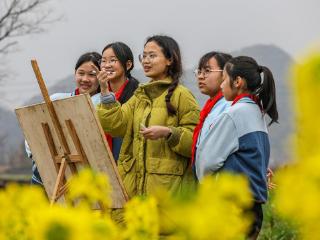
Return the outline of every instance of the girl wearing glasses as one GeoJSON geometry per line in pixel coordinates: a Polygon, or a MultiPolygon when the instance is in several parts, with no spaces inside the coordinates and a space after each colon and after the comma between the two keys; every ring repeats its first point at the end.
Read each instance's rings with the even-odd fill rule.
{"type": "MultiPolygon", "coordinates": [[[[76,63],[75,68],[74,76],[76,85],[76,89],[70,93],[56,93],[50,96],[50,98],[52,101],[80,94],[89,93],[95,106],[101,100],[96,96],[99,91],[100,93],[99,81],[98,83],[96,68],[99,69],[100,67],[99,63],[101,59],[101,55],[96,52],[89,52],[80,56],[76,63]]],[[[42,185],[42,181],[38,170],[35,162],[32,160],[32,171],[33,173],[31,181],[32,184],[42,185]]],[[[25,142],[25,146],[28,157],[32,159],[32,154],[27,142],[25,142]]]]}
{"type": "Polygon", "coordinates": [[[210,130],[210,128],[218,116],[230,106],[230,103],[225,100],[222,94],[220,86],[222,82],[222,74],[225,63],[233,57],[229,54],[218,52],[212,51],[202,56],[199,62],[198,67],[194,72],[196,77],[198,81],[198,86],[201,93],[209,96],[209,98],[201,111],[200,115],[200,119],[198,124],[195,129],[193,134],[192,155],[192,163],[193,169],[196,159],[196,150],[210,130]]]}
{"type": "Polygon", "coordinates": [[[226,100],[232,101],[231,107],[220,115],[206,137],[206,141],[199,145],[197,150],[196,169],[197,178],[201,180],[204,176],[225,171],[242,174],[248,177],[254,202],[250,211],[254,217],[254,221],[251,227],[249,235],[250,239],[256,239],[261,228],[263,218],[263,214],[261,204],[267,202],[267,178],[266,174],[270,155],[270,147],[266,122],[263,114],[267,113],[271,119],[270,125],[278,120],[275,85],[272,73],[267,67],[259,66],[253,58],[240,56],[232,59],[227,62],[224,68],[223,75],[224,80],[221,86],[223,94],[226,100]]]}
{"type": "MultiPolygon", "coordinates": [[[[137,88],[139,84],[138,80],[131,76],[131,71],[134,66],[134,60],[132,52],[130,48],[125,44],[121,42],[116,42],[109,44],[103,49],[102,53],[102,57],[100,63],[101,71],[98,77],[100,81],[107,83],[107,87],[109,92],[113,92],[116,100],[121,104],[123,104],[129,100],[132,96],[134,92],[137,88]]],[[[121,136],[113,136],[106,134],[107,139],[109,146],[112,151],[114,159],[117,161],[119,157],[120,148],[123,140],[121,136]]],[[[100,103],[100,94],[94,97],[97,98],[100,103]]]]}
{"type": "Polygon", "coordinates": [[[192,134],[199,117],[199,110],[195,99],[189,90],[179,84],[182,68],[180,50],[176,41],[170,37],[157,35],[148,38],[144,46],[144,50],[140,58],[145,75],[151,79],[148,83],[140,86],[129,101],[121,106],[116,100],[115,94],[109,91],[108,86],[109,78],[102,78],[98,75],[101,87],[101,103],[96,107],[103,129],[115,136],[119,136],[124,138],[118,162],[118,169],[129,196],[150,194],[158,189],[163,188],[172,192],[178,192],[187,178],[192,179],[191,173],[187,173],[189,159],[191,155],[192,134]]]}

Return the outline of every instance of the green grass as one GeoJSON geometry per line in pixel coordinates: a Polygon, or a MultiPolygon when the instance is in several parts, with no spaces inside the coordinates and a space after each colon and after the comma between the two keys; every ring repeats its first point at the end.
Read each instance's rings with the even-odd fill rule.
{"type": "Polygon", "coordinates": [[[18,182],[20,181],[25,182],[29,181],[29,182],[31,181],[31,177],[29,173],[29,175],[23,174],[1,174],[0,176],[0,180],[4,180],[12,182],[18,182]]]}
{"type": "Polygon", "coordinates": [[[278,216],[275,210],[274,204],[271,196],[269,199],[268,203],[264,205],[263,209],[264,213],[264,219],[262,229],[258,238],[258,240],[286,240],[299,239],[297,230],[292,223],[278,216]]]}

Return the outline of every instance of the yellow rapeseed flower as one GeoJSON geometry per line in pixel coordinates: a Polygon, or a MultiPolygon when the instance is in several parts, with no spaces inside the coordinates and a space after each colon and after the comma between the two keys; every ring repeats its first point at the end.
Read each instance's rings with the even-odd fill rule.
{"type": "Polygon", "coordinates": [[[151,196],[145,197],[147,198],[141,197],[136,197],[131,200],[126,204],[125,209],[125,219],[127,223],[126,229],[124,231],[124,239],[137,240],[153,240],[158,239],[159,233],[159,225],[157,207],[157,202],[155,198],[151,196]]]}
{"type": "Polygon", "coordinates": [[[25,187],[17,185],[9,185],[6,189],[0,192],[0,239],[17,239],[21,240],[28,239],[32,239],[32,233],[29,227],[35,222],[33,218],[33,213],[38,210],[46,208],[49,206],[46,198],[43,191],[38,187],[25,187]]]}
{"type": "Polygon", "coordinates": [[[250,223],[250,218],[244,214],[244,209],[249,208],[252,203],[251,194],[249,190],[248,183],[245,177],[238,175],[233,175],[224,173],[219,176],[218,180],[211,176],[205,178],[201,183],[196,196],[189,201],[184,203],[182,202],[176,204],[175,209],[171,209],[170,216],[171,221],[176,225],[177,231],[176,236],[173,236],[172,239],[195,239],[204,240],[215,239],[219,240],[234,239],[243,239],[250,223]]]}
{"type": "Polygon", "coordinates": [[[96,215],[88,209],[82,208],[73,208],[56,205],[52,207],[36,213],[36,216],[39,217],[39,221],[33,230],[35,240],[76,240],[80,239],[87,240],[98,240],[107,239],[116,240],[120,239],[117,227],[115,225],[110,218],[96,215]]]}
{"type": "Polygon", "coordinates": [[[299,225],[302,239],[318,239],[320,235],[320,208],[319,204],[320,200],[320,128],[316,125],[320,120],[320,113],[317,109],[318,96],[320,92],[320,51],[315,51],[293,67],[293,81],[292,85],[294,90],[295,96],[296,132],[294,136],[293,147],[295,151],[295,164],[277,172],[276,179],[278,185],[275,196],[275,202],[276,208],[280,214],[292,220],[299,225]]]}
{"type": "Polygon", "coordinates": [[[92,170],[87,168],[80,171],[78,175],[72,177],[68,182],[68,186],[67,201],[71,204],[76,203],[76,206],[82,207],[91,208],[98,203],[105,209],[111,206],[111,196],[110,198],[111,191],[111,187],[108,180],[107,176],[104,174],[95,172],[92,170]]]}
{"type": "Polygon", "coordinates": [[[317,103],[319,102],[320,84],[320,51],[315,51],[306,57],[303,57],[301,61],[293,66],[292,74],[293,81],[290,85],[294,91],[294,103],[296,119],[295,124],[297,130],[294,142],[295,142],[294,148],[296,152],[296,159],[303,159],[319,152],[320,138],[320,128],[316,124],[320,122],[320,114],[317,107],[317,103]]]}

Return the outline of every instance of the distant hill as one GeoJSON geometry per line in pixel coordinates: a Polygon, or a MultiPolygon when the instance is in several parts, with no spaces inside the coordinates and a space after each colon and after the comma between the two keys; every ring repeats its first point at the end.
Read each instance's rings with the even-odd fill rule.
{"type": "Polygon", "coordinates": [[[10,111],[2,108],[0,108],[0,165],[7,165],[12,162],[12,164],[17,161],[17,157],[20,157],[21,153],[21,151],[17,152],[17,149],[21,148],[22,138],[23,140],[23,135],[18,124],[18,122],[13,112],[10,111]]]}
{"type": "MultiPolygon", "coordinates": [[[[272,154],[272,158],[271,161],[272,165],[278,165],[290,158],[291,151],[287,146],[287,137],[291,134],[293,127],[293,120],[292,107],[290,103],[291,94],[287,86],[287,74],[289,67],[293,61],[289,55],[281,49],[273,45],[254,45],[232,53],[233,56],[246,55],[254,57],[260,65],[268,66],[273,71],[276,82],[278,108],[280,117],[279,120],[279,124],[272,125],[270,129],[272,154]]],[[[22,148],[20,144],[23,140],[23,138],[15,117],[13,113],[0,108],[0,136],[6,136],[5,143],[0,144],[0,165],[7,163],[10,159],[10,154],[22,148]]],[[[197,87],[196,81],[191,69],[186,69],[182,79],[182,83],[189,88],[202,106],[208,97],[201,94],[197,87]]],[[[49,87],[49,95],[58,92],[71,92],[75,88],[74,77],[72,76],[67,76],[67,77],[59,81],[54,85],[49,87]]],[[[147,78],[143,74],[142,70],[135,70],[131,74],[142,82],[146,82],[147,78]]],[[[28,100],[25,105],[29,105],[35,103],[42,102],[43,100],[41,95],[37,95],[28,100]]]]}
{"type": "MultiPolygon", "coordinates": [[[[71,92],[74,90],[75,86],[74,76],[72,75],[70,75],[60,80],[52,86],[47,86],[48,88],[49,95],[60,92],[71,92]]],[[[36,95],[31,98],[27,101],[26,101],[25,105],[28,105],[38,103],[44,101],[42,96],[40,93],[40,88],[39,90],[39,94],[36,95]]]]}

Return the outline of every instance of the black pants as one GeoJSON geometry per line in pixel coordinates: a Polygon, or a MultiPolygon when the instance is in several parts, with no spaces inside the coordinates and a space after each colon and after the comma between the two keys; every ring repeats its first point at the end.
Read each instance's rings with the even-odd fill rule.
{"type": "Polygon", "coordinates": [[[248,213],[252,215],[253,217],[253,221],[250,227],[247,237],[249,239],[256,239],[262,227],[263,218],[263,214],[262,205],[263,204],[255,202],[251,208],[246,211],[248,213]]]}

